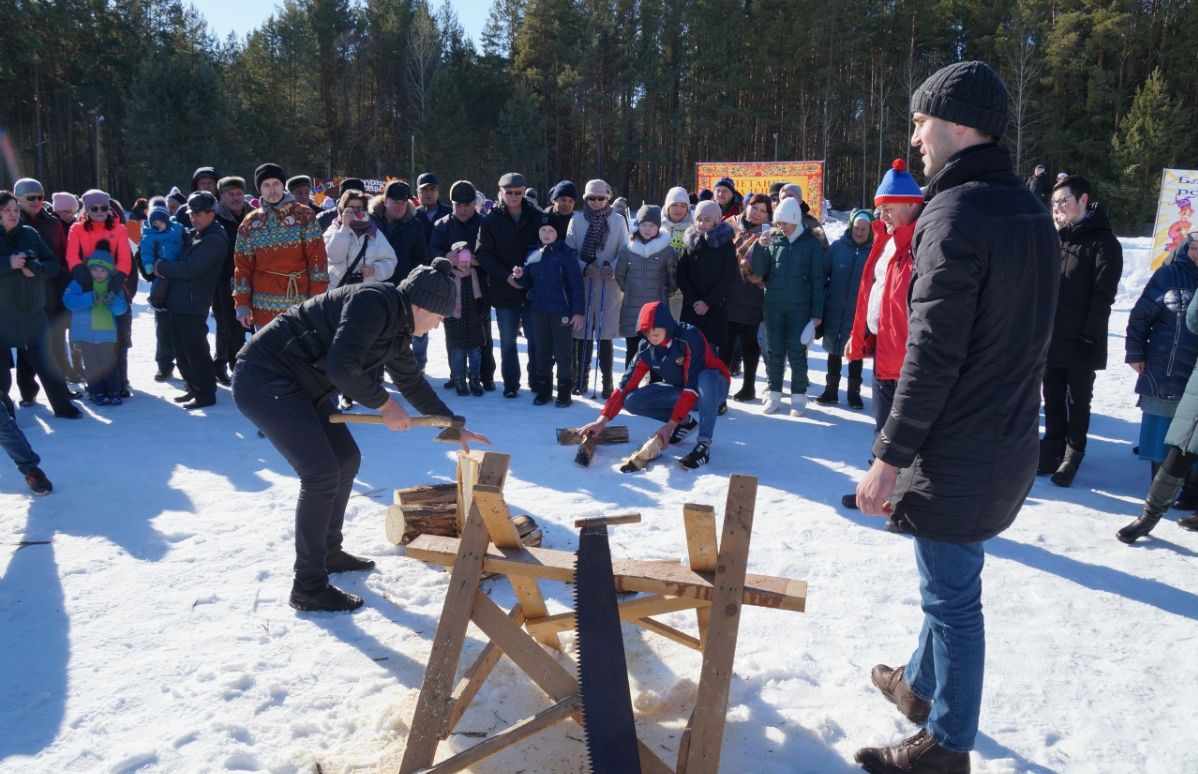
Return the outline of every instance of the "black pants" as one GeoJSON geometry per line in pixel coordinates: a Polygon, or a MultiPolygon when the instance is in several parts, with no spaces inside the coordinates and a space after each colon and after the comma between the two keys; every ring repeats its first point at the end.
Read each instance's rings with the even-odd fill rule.
{"type": "Polygon", "coordinates": [[[1045,427],[1045,441],[1058,443],[1065,442],[1071,450],[1085,452],[1091,409],[1091,404],[1095,374],[1094,370],[1051,367],[1044,367],[1043,388],[1045,427]]]}
{"type": "MultiPolygon", "coordinates": [[[[576,383],[584,390],[588,388],[594,363],[593,357],[595,349],[593,340],[574,340],[575,364],[577,376],[576,383]]],[[[613,348],[613,343],[611,339],[598,341],[598,363],[603,385],[606,386],[612,384],[613,348]]]]}
{"type": "MultiPolygon", "coordinates": [[[[827,368],[826,385],[834,389],[838,389],[842,373],[842,355],[827,355],[827,368]]],[[[849,361],[848,368],[849,391],[853,392],[855,384],[858,392],[861,384],[864,360],[849,361]]]]}
{"type": "Polygon", "coordinates": [[[123,390],[129,390],[128,371],[128,352],[132,345],[132,312],[128,312],[115,318],[117,333],[117,359],[119,379],[123,390]]]}
{"type": "Polygon", "coordinates": [[[154,315],[156,340],[155,355],[155,360],[161,373],[167,373],[173,369],[176,358],[174,352],[169,312],[155,310],[154,315]]]}
{"type": "Polygon", "coordinates": [[[34,402],[41,388],[35,378],[35,370],[28,351],[24,349],[16,349],[15,363],[11,349],[5,348],[6,367],[12,369],[15,364],[16,376],[16,382],[21,401],[34,402]]]}
{"type": "Polygon", "coordinates": [[[171,312],[169,316],[169,323],[172,345],[181,376],[185,381],[189,391],[193,393],[197,399],[206,400],[214,398],[216,390],[215,371],[208,346],[206,317],[194,314],[181,314],[171,312]]]}
{"type": "Polygon", "coordinates": [[[78,376],[81,369],[80,365],[72,360],[72,349],[68,346],[67,339],[71,318],[71,312],[63,307],[52,311],[47,311],[50,327],[50,344],[51,352],[59,373],[65,376],[78,376]]]}
{"type": "Polygon", "coordinates": [[[533,336],[536,342],[536,383],[530,386],[537,395],[547,396],[551,394],[553,387],[553,367],[556,363],[558,392],[565,396],[572,389],[574,378],[572,352],[572,337],[573,329],[567,316],[564,323],[562,316],[544,315],[532,311],[530,318],[533,336]]]}
{"type": "Polygon", "coordinates": [[[231,280],[221,280],[214,291],[212,312],[216,327],[216,342],[214,364],[232,365],[245,342],[247,330],[237,319],[235,306],[231,293],[231,280]]]}
{"type": "Polygon", "coordinates": [[[757,339],[758,324],[747,324],[729,321],[727,325],[727,332],[724,340],[719,347],[719,356],[729,368],[732,362],[737,343],[739,343],[743,360],[743,385],[752,388],[754,383],[761,356],[761,349],[757,339]]]}
{"type": "Polygon", "coordinates": [[[92,397],[104,396],[113,397],[119,396],[121,387],[116,367],[117,353],[117,345],[113,342],[83,342],[78,343],[81,354],[88,395],[92,397]]]}
{"type": "Polygon", "coordinates": [[[897,380],[881,380],[875,376],[873,383],[873,406],[875,421],[875,436],[879,433],[887,421],[893,402],[897,384],[897,380]]]}
{"type": "Polygon", "coordinates": [[[295,513],[296,557],[294,566],[295,576],[300,585],[309,589],[321,588],[327,581],[326,557],[342,548],[342,533],[345,511],[362,455],[346,425],[327,422],[334,409],[331,400],[316,401],[288,377],[276,374],[240,359],[235,367],[232,379],[233,399],[239,410],[257,427],[293,468],[301,481],[295,513]]]}
{"type": "MultiPolygon", "coordinates": [[[[27,359],[46,393],[46,397],[55,413],[70,412],[73,408],[63,375],[59,373],[53,359],[50,347],[50,330],[48,322],[43,316],[41,322],[35,322],[16,330],[8,331],[0,330],[0,337],[8,334],[11,338],[0,342],[0,347],[7,349],[14,347],[19,349],[18,360],[22,357],[27,359]]],[[[0,369],[0,394],[8,396],[12,383],[11,365],[0,369]]],[[[36,395],[36,388],[32,393],[36,395]]]]}

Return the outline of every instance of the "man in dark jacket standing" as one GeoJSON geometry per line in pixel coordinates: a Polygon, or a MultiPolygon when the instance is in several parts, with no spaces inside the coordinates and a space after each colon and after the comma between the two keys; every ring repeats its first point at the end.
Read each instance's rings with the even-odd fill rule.
{"type": "Polygon", "coordinates": [[[1070,176],[1055,185],[1052,192],[1052,214],[1062,244],[1059,292],[1054,324],[1043,381],[1044,410],[1046,431],[1040,449],[1039,474],[1052,474],[1052,483],[1065,487],[1072,484],[1085,453],[1095,374],[1106,367],[1108,321],[1122,271],[1122,248],[1111,229],[1107,207],[1093,200],[1090,183],[1080,176],[1070,176]]]}
{"type": "Polygon", "coordinates": [[[220,269],[217,284],[212,299],[212,313],[216,323],[216,344],[214,362],[215,375],[218,382],[226,386],[230,384],[230,369],[245,341],[246,330],[237,319],[232,296],[232,281],[235,265],[235,247],[238,228],[251,209],[246,201],[244,177],[230,176],[219,180],[219,202],[216,208],[217,223],[224,229],[228,241],[225,260],[220,269]]]}
{"type": "Polygon", "coordinates": [[[228,252],[228,240],[224,228],[216,222],[217,197],[206,191],[197,191],[188,198],[188,205],[192,226],[185,235],[183,251],[176,261],[157,260],[154,265],[155,274],[170,281],[167,299],[172,346],[182,376],[187,386],[187,391],[174,399],[190,411],[215,405],[216,380],[214,368],[207,342],[207,319],[214,291],[220,279],[220,273],[228,252]]]}
{"type": "Polygon", "coordinates": [[[1031,192],[1048,208],[1050,203],[1050,199],[1053,188],[1053,184],[1046,171],[1046,166],[1043,164],[1038,164],[1035,168],[1032,176],[1027,179],[1026,184],[1027,188],[1031,192]]]}
{"type": "Polygon", "coordinates": [[[416,187],[420,205],[415,211],[416,219],[422,228],[426,242],[431,247],[433,227],[438,220],[451,214],[452,210],[450,206],[443,203],[439,200],[439,180],[435,173],[426,172],[418,175],[416,187]]]}
{"type": "MultiPolygon", "coordinates": [[[[191,192],[204,191],[217,195],[220,176],[216,169],[210,166],[204,166],[196,169],[193,174],[191,186],[191,192]]],[[[190,216],[190,207],[185,203],[171,216],[185,228],[193,228],[190,216]]]]}
{"type": "Polygon", "coordinates": [[[513,266],[522,265],[529,252],[539,243],[538,233],[544,214],[524,195],[526,187],[524,176],[518,173],[506,173],[499,181],[502,198],[483,219],[474,256],[487,275],[500,333],[500,356],[505,398],[516,398],[520,385],[520,367],[517,351],[517,339],[522,325],[526,331],[529,383],[534,385],[536,352],[533,340],[527,337],[530,310],[524,289],[508,282],[513,266]]]}
{"type": "MultiPolygon", "coordinates": [[[[449,260],[439,258],[429,267],[418,267],[397,287],[383,283],[354,284],[336,288],[289,309],[257,332],[244,349],[234,369],[233,396],[239,409],[293,466],[301,481],[295,516],[296,546],[295,576],[289,605],[301,611],[348,611],[362,606],[362,599],[328,584],[329,573],[370,570],[375,562],[349,554],[342,547],[344,514],[362,457],[346,425],[328,422],[335,409],[330,397],[336,391],[369,408],[377,410],[390,430],[408,430],[412,422],[407,410],[381,387],[372,372],[385,366],[406,400],[424,415],[453,416],[422,375],[411,351],[411,337],[433,331],[455,309],[456,285],[449,260]]],[[[462,443],[489,441],[462,428],[462,443]]]]}
{"type": "MultiPolygon", "coordinates": [[[[397,180],[388,184],[384,191],[383,202],[374,204],[371,214],[375,223],[393,249],[397,259],[396,268],[388,281],[392,284],[397,284],[409,275],[414,267],[429,264],[428,241],[412,207],[410,186],[406,182],[397,180]]],[[[425,367],[427,356],[427,335],[416,336],[412,343],[412,350],[421,369],[425,367]]]]}
{"type": "Polygon", "coordinates": [[[1007,91],[998,76],[983,62],[954,63],[929,77],[912,95],[913,144],[922,154],[928,201],[914,234],[915,271],[909,297],[910,317],[907,351],[889,418],[874,443],[875,461],[858,487],[857,500],[864,514],[888,514],[897,526],[914,535],[924,621],[917,647],[905,667],[875,666],[872,681],[911,720],[927,727],[896,745],[858,750],[855,759],[871,772],[969,772],[981,705],[985,648],[980,586],[985,542],[1011,525],[1033,483],[1037,457],[1039,394],[1057,295],[1059,244],[1050,216],[1014,173],[1009,153],[997,144],[1007,125],[1007,91]]]}

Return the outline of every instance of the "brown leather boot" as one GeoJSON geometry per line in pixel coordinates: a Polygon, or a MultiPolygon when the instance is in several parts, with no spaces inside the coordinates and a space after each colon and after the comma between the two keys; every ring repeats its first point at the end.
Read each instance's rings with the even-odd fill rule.
{"type": "Polygon", "coordinates": [[[916,734],[893,745],[879,748],[862,748],[856,751],[853,759],[871,774],[970,774],[970,757],[968,752],[957,752],[942,748],[924,728],[916,734]]]}
{"type": "Polygon", "coordinates": [[[901,713],[914,723],[921,724],[927,720],[931,710],[931,701],[917,697],[903,679],[905,665],[894,669],[883,664],[878,664],[871,670],[871,679],[874,684],[886,698],[897,706],[901,713]]]}

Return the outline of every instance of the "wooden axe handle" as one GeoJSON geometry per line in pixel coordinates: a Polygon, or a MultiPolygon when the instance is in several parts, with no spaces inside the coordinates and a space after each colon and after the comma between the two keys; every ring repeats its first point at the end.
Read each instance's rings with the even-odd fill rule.
{"type": "MultiPolygon", "coordinates": [[[[464,422],[464,418],[458,417],[428,416],[414,416],[409,418],[412,425],[418,427],[430,427],[447,428],[464,422]]],[[[382,416],[377,414],[366,414],[352,413],[346,414],[336,413],[329,416],[329,422],[334,423],[362,423],[383,425],[385,422],[382,416]]]]}

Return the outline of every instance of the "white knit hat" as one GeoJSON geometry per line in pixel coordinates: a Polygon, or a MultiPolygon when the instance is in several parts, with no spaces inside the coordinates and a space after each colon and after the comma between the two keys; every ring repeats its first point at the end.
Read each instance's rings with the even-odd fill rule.
{"type": "Polygon", "coordinates": [[[594,179],[588,181],[585,186],[584,197],[593,196],[602,196],[610,199],[612,195],[611,187],[604,181],[600,179],[594,179]]]}
{"type": "Polygon", "coordinates": [[[800,203],[798,199],[792,197],[783,200],[774,211],[773,218],[773,223],[788,223],[796,225],[801,225],[802,214],[800,203]]]}
{"type": "Polygon", "coordinates": [[[677,203],[690,205],[689,195],[685,188],[677,186],[670,189],[667,193],[663,207],[663,209],[667,209],[671,205],[677,203]]]}

